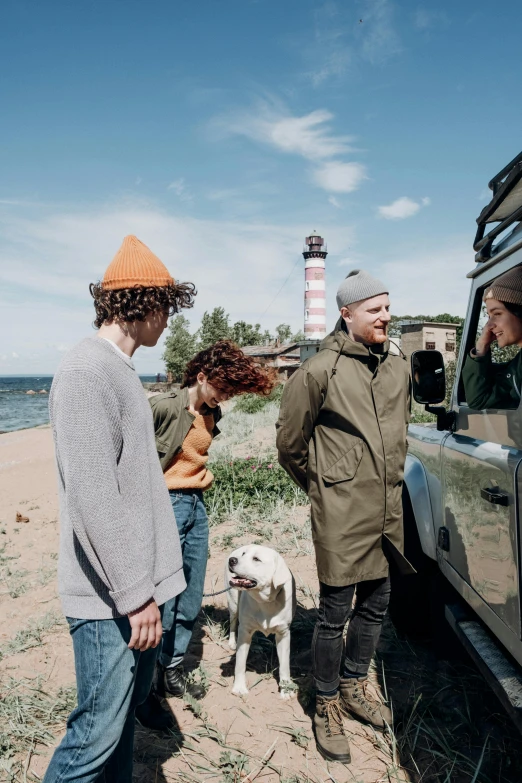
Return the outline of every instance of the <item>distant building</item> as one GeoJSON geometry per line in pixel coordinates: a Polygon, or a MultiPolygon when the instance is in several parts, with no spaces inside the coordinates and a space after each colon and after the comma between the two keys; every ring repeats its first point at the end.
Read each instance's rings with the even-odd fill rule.
{"type": "Polygon", "coordinates": [[[322,339],[310,339],[299,341],[296,345],[298,346],[300,355],[300,362],[301,364],[309,358],[314,355],[318,352],[322,341],[322,339]]]}
{"type": "MultiPolygon", "coordinates": [[[[315,355],[319,351],[322,340],[318,339],[310,340],[299,341],[297,344],[300,350],[300,357],[301,363],[305,362],[308,358],[315,355]]],[[[391,337],[393,338],[389,338],[390,342],[390,353],[396,355],[401,355],[401,338],[391,337]]]]}
{"type": "Polygon", "coordinates": [[[401,331],[401,337],[400,346],[405,355],[409,358],[414,351],[421,350],[437,350],[442,353],[445,363],[456,360],[456,331],[457,325],[453,323],[432,322],[411,320],[400,321],[401,331]]]}
{"type": "Polygon", "coordinates": [[[241,348],[244,354],[253,358],[263,366],[271,366],[277,368],[280,379],[285,380],[292,375],[301,364],[300,353],[298,343],[292,343],[284,345],[273,344],[258,346],[245,346],[241,348]]]}
{"type": "Polygon", "coordinates": [[[389,337],[390,346],[389,349],[390,354],[395,355],[401,355],[401,339],[396,337],[389,337]]]}

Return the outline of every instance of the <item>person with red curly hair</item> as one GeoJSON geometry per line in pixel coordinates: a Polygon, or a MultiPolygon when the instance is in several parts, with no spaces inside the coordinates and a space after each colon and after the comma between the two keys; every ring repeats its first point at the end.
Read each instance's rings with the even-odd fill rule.
{"type": "Polygon", "coordinates": [[[163,614],[163,635],[153,688],[146,702],[140,706],[136,714],[139,721],[148,728],[167,728],[173,724],[172,714],[161,706],[160,697],[167,695],[181,697],[186,693],[196,699],[202,698],[205,692],[200,686],[187,679],[183,667],[183,659],[189,644],[195,622],[201,607],[208,554],[209,529],[203,494],[212,485],[213,476],[207,465],[209,448],[213,439],[219,432],[217,425],[221,417],[220,404],[235,396],[246,393],[268,396],[277,383],[276,372],[273,368],[262,367],[243,353],[239,346],[229,340],[221,340],[196,355],[187,365],[181,388],[151,398],[157,449],[175,516],[182,550],[184,573],[187,585],[185,591],[165,604],[163,614]]]}

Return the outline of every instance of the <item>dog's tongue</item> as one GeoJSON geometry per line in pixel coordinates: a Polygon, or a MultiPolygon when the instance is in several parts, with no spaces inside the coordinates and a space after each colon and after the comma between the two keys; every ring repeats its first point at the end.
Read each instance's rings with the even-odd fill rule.
{"type": "Polygon", "coordinates": [[[241,587],[248,587],[253,585],[254,583],[253,581],[245,578],[234,576],[230,579],[234,586],[241,587]]]}

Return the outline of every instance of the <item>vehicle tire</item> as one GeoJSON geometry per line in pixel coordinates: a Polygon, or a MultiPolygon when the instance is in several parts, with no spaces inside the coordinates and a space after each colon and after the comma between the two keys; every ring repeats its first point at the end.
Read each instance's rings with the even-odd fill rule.
{"type": "Polygon", "coordinates": [[[425,555],[422,549],[408,491],[404,487],[403,492],[404,537],[404,555],[416,570],[417,574],[406,576],[402,575],[394,563],[390,563],[391,592],[389,610],[390,617],[397,630],[411,636],[419,638],[431,636],[443,618],[443,602],[438,600],[440,583],[437,563],[425,555]]]}

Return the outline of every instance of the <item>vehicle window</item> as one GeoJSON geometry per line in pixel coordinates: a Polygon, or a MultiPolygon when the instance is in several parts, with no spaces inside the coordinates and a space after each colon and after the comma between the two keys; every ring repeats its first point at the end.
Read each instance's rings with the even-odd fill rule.
{"type": "Polygon", "coordinates": [[[522,364],[519,370],[517,363],[511,364],[520,351],[520,345],[510,345],[504,346],[495,341],[491,344],[491,356],[492,364],[484,363],[473,364],[474,372],[467,371],[468,357],[482,333],[484,327],[488,321],[488,314],[482,299],[488,286],[478,290],[470,316],[471,320],[467,343],[460,346],[460,350],[465,352],[458,387],[458,404],[466,404],[475,409],[495,408],[500,409],[514,409],[520,406],[522,387],[522,364]]]}

